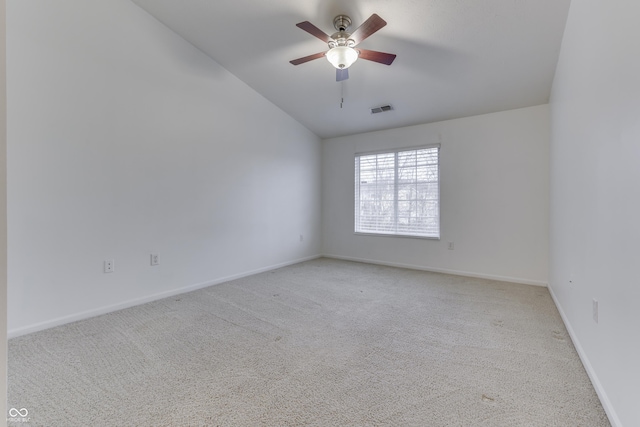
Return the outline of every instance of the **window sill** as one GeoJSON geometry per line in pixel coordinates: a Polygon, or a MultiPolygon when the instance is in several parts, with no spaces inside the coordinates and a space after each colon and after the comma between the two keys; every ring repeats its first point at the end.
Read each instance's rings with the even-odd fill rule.
{"type": "Polygon", "coordinates": [[[354,232],[354,235],[359,236],[366,236],[387,237],[391,237],[408,238],[426,240],[440,240],[440,237],[419,236],[417,235],[397,234],[375,233],[354,232]]]}

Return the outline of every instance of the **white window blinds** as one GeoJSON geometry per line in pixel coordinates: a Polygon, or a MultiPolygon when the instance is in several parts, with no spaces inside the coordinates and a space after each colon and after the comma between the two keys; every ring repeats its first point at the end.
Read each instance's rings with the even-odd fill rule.
{"type": "Polygon", "coordinates": [[[439,238],[439,146],[355,156],[355,232],[381,234],[402,235],[439,238]]]}

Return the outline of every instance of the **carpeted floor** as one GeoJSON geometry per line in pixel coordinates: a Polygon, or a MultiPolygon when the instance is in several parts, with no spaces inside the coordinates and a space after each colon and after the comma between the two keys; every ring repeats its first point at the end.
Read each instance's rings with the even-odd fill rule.
{"type": "Polygon", "coordinates": [[[28,408],[29,422],[10,424],[24,426],[429,426],[609,426],[607,418],[546,288],[324,259],[319,259],[9,340],[9,408],[28,408]]]}

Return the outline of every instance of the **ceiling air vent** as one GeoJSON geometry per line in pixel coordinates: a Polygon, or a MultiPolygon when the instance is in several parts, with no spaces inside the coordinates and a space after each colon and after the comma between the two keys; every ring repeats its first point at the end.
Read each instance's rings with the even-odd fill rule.
{"type": "Polygon", "coordinates": [[[393,109],[391,105],[386,105],[384,106],[383,106],[371,108],[371,114],[375,114],[385,112],[390,111],[393,109]]]}

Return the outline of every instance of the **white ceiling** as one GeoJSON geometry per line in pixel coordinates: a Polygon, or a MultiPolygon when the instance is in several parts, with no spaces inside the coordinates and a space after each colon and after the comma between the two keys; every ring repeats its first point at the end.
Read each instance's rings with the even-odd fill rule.
{"type": "Polygon", "coordinates": [[[548,102],[570,0],[362,0],[358,1],[318,0],[243,0],[223,1],[201,0],[132,0],[320,137],[325,138],[449,119],[542,104],[548,102]],[[389,24],[361,43],[358,47],[398,54],[391,67],[360,59],[349,69],[350,79],[343,84],[335,82],[335,69],[323,58],[296,66],[290,65],[289,60],[328,50],[323,42],[295,26],[298,22],[309,21],[328,34],[333,34],[333,17],[344,13],[353,20],[351,32],[373,13],[380,15],[389,24]],[[393,111],[372,115],[369,108],[391,103],[393,111]],[[343,92],[345,104],[339,108],[343,92]]]}

